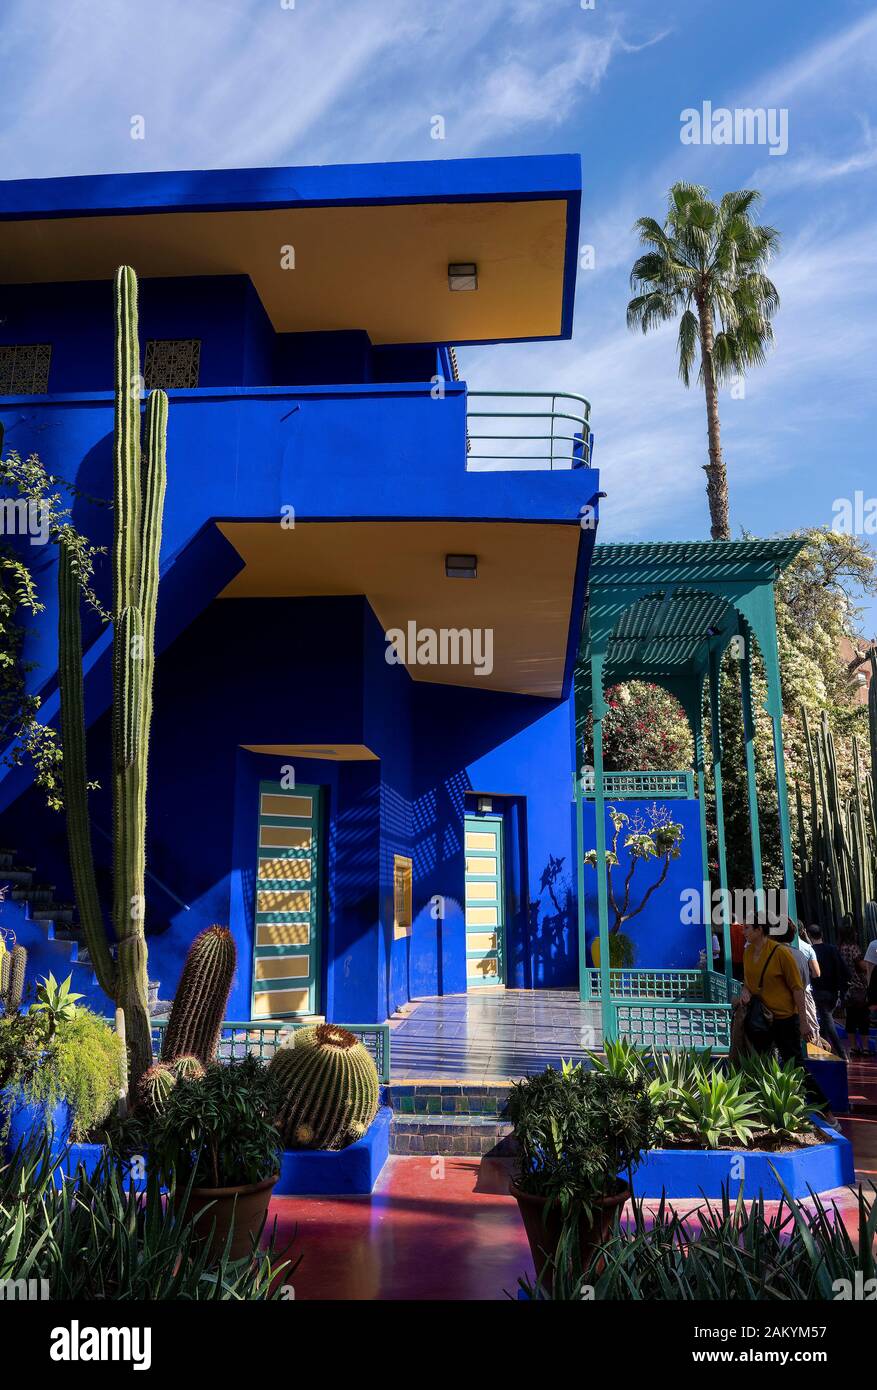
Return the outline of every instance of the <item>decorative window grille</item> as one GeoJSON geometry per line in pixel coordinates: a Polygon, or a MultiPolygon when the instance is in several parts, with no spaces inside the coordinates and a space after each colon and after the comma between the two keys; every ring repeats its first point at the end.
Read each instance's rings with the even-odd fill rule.
{"type": "Polygon", "coordinates": [[[44,344],[0,346],[0,395],[18,395],[47,394],[52,344],[44,344]]]}
{"type": "Polygon", "coordinates": [[[394,940],[411,935],[412,915],[413,864],[410,857],[394,855],[394,940]]]}
{"type": "Polygon", "coordinates": [[[181,340],[147,340],[144,374],[146,389],[182,389],[198,387],[199,380],[201,340],[193,339],[181,340]]]}

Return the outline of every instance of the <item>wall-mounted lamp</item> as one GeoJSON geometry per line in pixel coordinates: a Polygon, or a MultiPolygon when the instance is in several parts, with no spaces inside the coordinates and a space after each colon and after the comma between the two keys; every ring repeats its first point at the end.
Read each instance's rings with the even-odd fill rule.
{"type": "Polygon", "coordinates": [[[446,577],[452,578],[473,579],[477,578],[477,555],[447,554],[445,558],[445,567],[446,577]]]}
{"type": "Polygon", "coordinates": [[[477,799],[477,813],[482,814],[491,813],[493,809],[492,802],[492,798],[488,797],[480,796],[477,799]]]}
{"type": "Polygon", "coordinates": [[[476,263],[449,263],[448,268],[448,286],[450,291],[474,291],[478,289],[477,268],[476,263]]]}

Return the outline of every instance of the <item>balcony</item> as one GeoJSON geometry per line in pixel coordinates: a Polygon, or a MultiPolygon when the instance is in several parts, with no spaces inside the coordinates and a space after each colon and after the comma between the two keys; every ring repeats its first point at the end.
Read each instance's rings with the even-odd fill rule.
{"type": "Polygon", "coordinates": [[[563,392],[468,391],[467,406],[467,469],[474,472],[521,471],[557,471],[591,467],[593,435],[590,426],[590,404],[585,397],[563,392]]]}

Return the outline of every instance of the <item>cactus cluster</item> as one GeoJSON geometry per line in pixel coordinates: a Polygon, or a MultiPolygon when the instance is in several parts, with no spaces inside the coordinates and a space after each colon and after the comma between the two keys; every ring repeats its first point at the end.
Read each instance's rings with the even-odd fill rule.
{"type": "Polygon", "coordinates": [[[131,1080],[134,1086],[151,1063],[144,903],[147,758],[152,706],[155,619],[166,473],[167,394],[151,391],[146,404],[144,444],[141,448],[141,388],[136,276],[130,267],[120,267],[115,276],[115,378],[114,449],[112,788],[113,794],[113,924],[118,944],[116,960],[109,949],[97,887],[89,821],[77,550],[61,537],[59,560],[59,673],[66,819],[71,872],[83,932],[100,986],[124,1011],[131,1080]]]}
{"type": "Polygon", "coordinates": [[[858,740],[853,737],[853,785],[847,797],[839,789],[834,739],[825,713],[815,731],[811,731],[806,712],[802,712],[809,771],[809,805],[806,817],[800,785],[796,788],[800,875],[800,909],[806,921],[819,922],[829,940],[844,917],[851,916],[863,945],[877,934],[877,808],[875,804],[874,758],[877,754],[877,660],[871,652],[872,674],[869,704],[871,775],[863,775],[861,750],[858,740]]]}
{"type": "Polygon", "coordinates": [[[162,1061],[169,1061],[186,1056],[194,1056],[204,1065],[215,1059],[223,1020],[236,966],[236,950],[234,941],[229,928],[214,924],[197,935],[191,943],[173,1002],[162,1046],[162,1061]]]}
{"type": "Polygon", "coordinates": [[[9,950],[4,941],[0,938],[0,1000],[7,1013],[16,1013],[20,1008],[22,1003],[27,962],[27,951],[23,946],[16,944],[9,950]]]}
{"type": "Polygon", "coordinates": [[[270,1063],[270,1070],[284,1097],[278,1119],[285,1148],[341,1149],[363,1137],[376,1115],[379,1103],[379,1079],[373,1059],[363,1044],[349,1031],[333,1024],[323,1024],[296,1031],[292,1046],[279,1049],[270,1063]]]}
{"type": "Polygon", "coordinates": [[[205,1069],[197,1057],[186,1055],[177,1058],[171,1062],[159,1062],[150,1067],[141,1077],[138,1088],[138,1101],[141,1107],[152,1115],[158,1115],[163,1111],[169,1096],[179,1081],[200,1079],[205,1073],[205,1069]]]}

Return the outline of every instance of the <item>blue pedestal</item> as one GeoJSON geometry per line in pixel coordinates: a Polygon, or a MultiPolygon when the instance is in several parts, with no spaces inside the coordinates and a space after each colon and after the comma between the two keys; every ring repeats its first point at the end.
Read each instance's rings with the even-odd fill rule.
{"type": "Polygon", "coordinates": [[[294,1195],[349,1195],[370,1193],[388,1157],[392,1109],[383,1105],[366,1134],[353,1145],[338,1151],[314,1150],[283,1151],[280,1178],[274,1190],[273,1196],[294,1195]]]}
{"type": "Polygon", "coordinates": [[[811,1188],[816,1193],[855,1183],[855,1174],[852,1148],[848,1140],[835,1131],[820,1126],[826,1137],[825,1143],[781,1154],[744,1150],[684,1150],[658,1149],[650,1151],[634,1175],[633,1186],[635,1198],[659,1198],[663,1193],[669,1198],[719,1198],[724,1184],[735,1199],[742,1181],[744,1198],[751,1199],[761,1195],[767,1200],[778,1200],[784,1196],[780,1180],[790,1197],[809,1197],[811,1188]]]}
{"type": "Polygon", "coordinates": [[[805,1067],[819,1085],[825,1095],[831,1109],[836,1115],[849,1113],[848,1076],[846,1062],[842,1059],[829,1060],[806,1058],[805,1067]]]}

